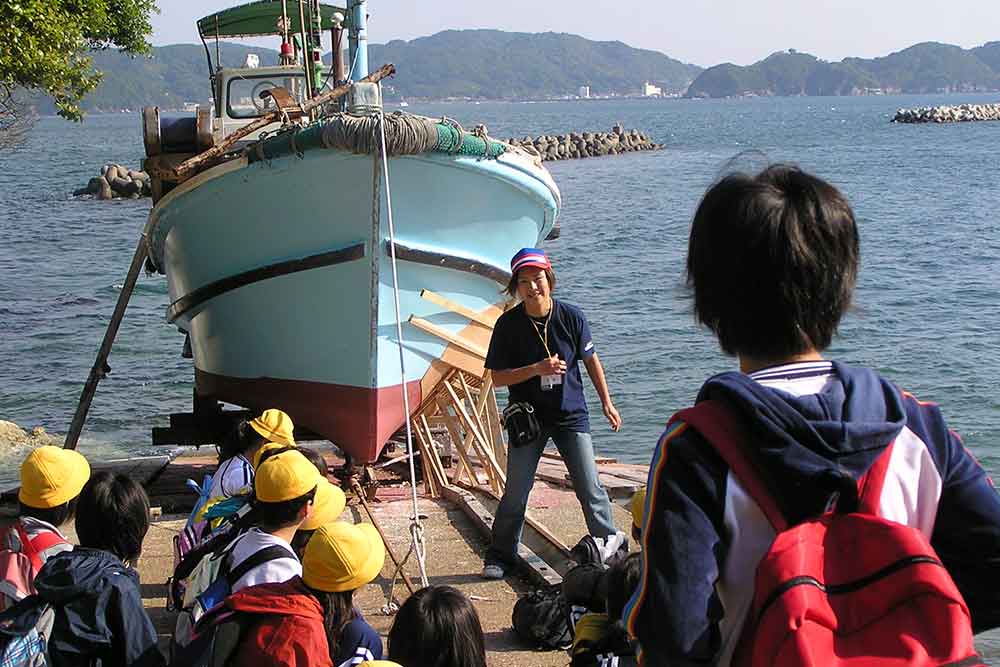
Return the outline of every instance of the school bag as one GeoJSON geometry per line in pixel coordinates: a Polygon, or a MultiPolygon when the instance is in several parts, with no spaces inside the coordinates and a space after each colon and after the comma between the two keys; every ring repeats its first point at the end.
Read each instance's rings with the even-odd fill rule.
{"type": "Polygon", "coordinates": [[[171,667],[226,667],[229,663],[239,645],[245,630],[253,619],[251,615],[222,608],[209,613],[201,619],[191,639],[185,647],[179,647],[169,663],[171,667]]]}
{"type": "Polygon", "coordinates": [[[563,595],[560,584],[537,590],[517,600],[512,611],[512,626],[516,634],[537,648],[548,650],[567,649],[572,643],[572,624],[570,606],[563,595]]]}
{"type": "Polygon", "coordinates": [[[0,667],[46,667],[49,663],[47,649],[47,644],[53,628],[55,615],[50,605],[37,595],[31,595],[0,614],[0,667]]]}
{"type": "Polygon", "coordinates": [[[233,569],[230,564],[231,554],[239,537],[217,552],[202,557],[187,579],[180,610],[175,623],[175,629],[171,644],[171,655],[175,655],[178,650],[188,645],[194,637],[195,626],[206,613],[218,607],[231,592],[234,584],[252,569],[269,561],[289,556],[289,551],[282,546],[272,545],[255,552],[233,569]]]}
{"type": "MultiPolygon", "coordinates": [[[[21,520],[17,520],[7,529],[16,532],[21,546],[20,552],[5,548],[0,551],[0,611],[10,608],[19,601],[35,593],[34,578],[43,563],[41,555],[45,550],[66,542],[58,533],[45,529],[39,530],[34,537],[30,538],[21,520]]],[[[0,667],[4,667],[1,662],[0,667]]]]}
{"type": "Polygon", "coordinates": [[[700,433],[718,453],[773,526],[777,537],[757,567],[753,599],[732,664],[739,667],[876,667],[880,665],[934,667],[972,667],[984,664],[975,653],[970,613],[958,589],[927,539],[917,529],[878,517],[878,509],[893,447],[892,443],[857,483],[849,475],[831,476],[828,472],[814,481],[830,490],[829,510],[791,526],[768,487],[766,473],[757,465],[745,431],[729,405],[712,399],[680,412],[670,422],[681,420],[700,433]]]}

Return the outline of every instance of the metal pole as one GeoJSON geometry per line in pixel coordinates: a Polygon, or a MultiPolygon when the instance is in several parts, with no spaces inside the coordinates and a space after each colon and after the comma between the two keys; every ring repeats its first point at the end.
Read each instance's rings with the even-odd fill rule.
{"type": "Polygon", "coordinates": [[[306,77],[307,92],[306,99],[312,99],[314,87],[312,64],[309,60],[309,44],[303,3],[308,0],[297,0],[299,9],[300,29],[300,35],[302,43],[303,61],[303,65],[306,77]]]}
{"type": "Polygon", "coordinates": [[[64,443],[64,448],[75,450],[99,382],[110,370],[107,360],[139,275],[148,252],[146,238],[142,235],[137,246],[128,272],[96,359],[85,384],[79,402],[64,443]]]}
{"type": "Polygon", "coordinates": [[[349,35],[350,55],[352,66],[348,77],[353,81],[359,81],[368,75],[367,28],[366,0],[351,0],[350,9],[352,14],[349,35]]]}

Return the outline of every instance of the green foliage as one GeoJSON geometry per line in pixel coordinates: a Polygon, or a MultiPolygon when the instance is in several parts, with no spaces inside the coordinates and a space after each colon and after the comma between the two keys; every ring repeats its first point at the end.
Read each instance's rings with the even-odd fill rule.
{"type": "Polygon", "coordinates": [[[151,32],[150,13],[157,10],[153,0],[4,0],[0,5],[0,85],[6,92],[18,89],[38,90],[52,97],[60,115],[75,120],[82,119],[81,100],[100,84],[101,74],[93,69],[88,52],[116,47],[129,54],[147,54],[150,48],[147,39],[151,32]]]}
{"type": "Polygon", "coordinates": [[[976,49],[964,50],[956,46],[934,43],[922,43],[884,57],[872,59],[848,58],[838,63],[825,62],[810,55],[792,51],[776,53],[750,66],[720,65],[704,71],[691,85],[687,93],[688,97],[723,97],[743,95],[844,95],[857,94],[868,89],[881,89],[886,92],[913,93],[994,90],[1000,88],[1000,42],[992,42],[976,49]]]}

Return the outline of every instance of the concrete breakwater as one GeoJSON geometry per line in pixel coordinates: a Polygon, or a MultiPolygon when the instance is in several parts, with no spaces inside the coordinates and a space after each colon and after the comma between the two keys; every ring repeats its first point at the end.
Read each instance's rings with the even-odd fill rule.
{"type": "Polygon", "coordinates": [[[543,161],[550,161],[605,156],[637,151],[660,150],[665,146],[656,143],[646,134],[635,129],[627,130],[620,125],[615,125],[610,132],[574,132],[557,135],[541,135],[537,137],[526,136],[518,138],[514,137],[507,139],[508,143],[538,154],[543,161]]]}
{"type": "Polygon", "coordinates": [[[95,199],[106,200],[117,198],[128,198],[135,199],[151,195],[150,177],[146,172],[132,170],[119,164],[109,163],[101,167],[100,175],[91,179],[86,186],[73,192],[74,196],[92,195],[95,199]]]}
{"type": "Polygon", "coordinates": [[[924,107],[908,109],[904,108],[898,109],[891,122],[898,123],[942,123],[984,121],[1000,121],[1000,103],[996,104],[966,104],[955,106],[924,107]]]}

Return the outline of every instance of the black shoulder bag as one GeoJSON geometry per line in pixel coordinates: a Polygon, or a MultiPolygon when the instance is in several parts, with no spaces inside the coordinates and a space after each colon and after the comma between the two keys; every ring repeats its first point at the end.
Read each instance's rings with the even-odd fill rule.
{"type": "Polygon", "coordinates": [[[510,403],[503,412],[502,421],[507,432],[509,445],[516,448],[535,442],[541,434],[541,427],[534,409],[530,403],[522,401],[510,403]]]}

